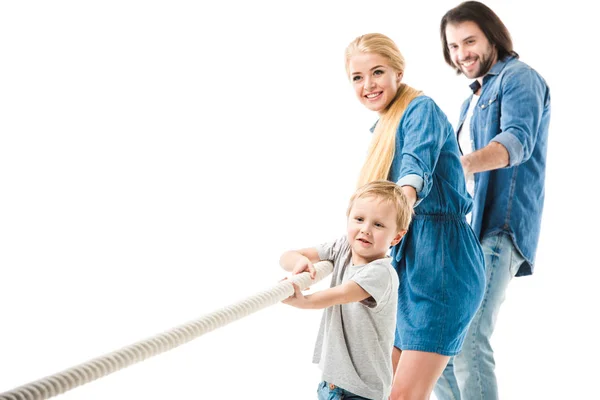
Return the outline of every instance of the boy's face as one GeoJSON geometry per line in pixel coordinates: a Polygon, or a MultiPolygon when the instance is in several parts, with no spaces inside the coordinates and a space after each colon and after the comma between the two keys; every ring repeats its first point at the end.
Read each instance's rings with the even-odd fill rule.
{"type": "Polygon", "coordinates": [[[396,245],[400,240],[405,232],[398,229],[396,223],[396,211],[392,204],[375,197],[366,197],[355,200],[348,217],[347,232],[348,238],[352,251],[352,260],[355,265],[361,265],[385,257],[390,246],[396,245]]]}

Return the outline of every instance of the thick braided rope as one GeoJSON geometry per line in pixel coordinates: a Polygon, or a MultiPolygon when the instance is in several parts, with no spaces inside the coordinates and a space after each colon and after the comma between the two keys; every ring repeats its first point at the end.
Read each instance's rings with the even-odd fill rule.
{"type": "Polygon", "coordinates": [[[271,289],[259,293],[244,300],[211,313],[200,318],[155,336],[86,362],[58,373],[24,385],[7,392],[0,393],[0,400],[38,400],[47,399],[110,374],[151,357],[175,348],[200,336],[283,300],[294,293],[292,282],[304,289],[330,274],[333,267],[330,262],[324,261],[314,265],[317,271],[316,280],[311,280],[307,272],[292,277],[279,283],[271,289]]]}

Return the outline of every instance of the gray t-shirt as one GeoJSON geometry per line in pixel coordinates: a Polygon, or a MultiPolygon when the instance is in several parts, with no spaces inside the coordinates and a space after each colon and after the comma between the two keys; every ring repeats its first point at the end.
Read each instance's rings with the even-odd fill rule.
{"type": "Polygon", "coordinates": [[[318,363],[322,371],[322,379],[360,396],[376,400],[387,400],[390,394],[392,381],[392,365],[391,358],[395,332],[399,282],[397,273],[392,266],[390,257],[379,259],[365,265],[352,265],[350,246],[345,236],[332,243],[328,243],[316,246],[320,259],[332,261],[334,266],[331,287],[337,286],[351,279],[372,296],[360,302],[332,306],[324,310],[314,353],[313,362],[318,363]]]}

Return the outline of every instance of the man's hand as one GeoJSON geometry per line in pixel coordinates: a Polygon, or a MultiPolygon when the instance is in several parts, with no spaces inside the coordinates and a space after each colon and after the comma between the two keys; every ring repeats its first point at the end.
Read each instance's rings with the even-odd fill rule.
{"type": "Polygon", "coordinates": [[[470,171],[471,165],[471,163],[469,159],[466,155],[464,155],[460,157],[461,164],[464,172],[465,177],[466,177],[472,174],[471,169],[470,171]]]}

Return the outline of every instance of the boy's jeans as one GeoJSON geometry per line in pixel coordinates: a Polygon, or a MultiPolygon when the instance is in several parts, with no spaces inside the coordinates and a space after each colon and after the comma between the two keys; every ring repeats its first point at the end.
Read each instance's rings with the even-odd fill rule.
{"type": "Polygon", "coordinates": [[[485,236],[481,243],[485,257],[486,273],[486,291],[481,305],[471,323],[461,351],[458,355],[451,359],[436,385],[434,392],[438,400],[498,400],[498,392],[496,379],[494,371],[495,364],[490,341],[493,332],[500,306],[505,298],[505,292],[509,282],[515,275],[524,259],[517,250],[508,234],[501,232],[485,236]]]}
{"type": "Polygon", "coordinates": [[[347,391],[332,384],[331,384],[324,381],[320,383],[317,391],[318,395],[318,400],[370,400],[347,391]]]}

